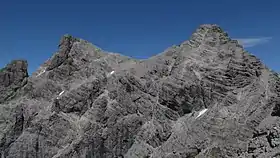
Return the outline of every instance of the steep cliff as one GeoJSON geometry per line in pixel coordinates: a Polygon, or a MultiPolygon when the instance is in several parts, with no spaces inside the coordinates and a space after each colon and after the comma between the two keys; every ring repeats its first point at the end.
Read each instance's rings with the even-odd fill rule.
{"type": "Polygon", "coordinates": [[[137,60],[114,53],[107,52],[83,40],[68,35],[63,37],[60,42],[58,51],[39,68],[35,73],[28,77],[26,61],[14,61],[0,72],[0,145],[1,157],[14,158],[109,158],[125,157],[130,158],[166,158],[245,157],[260,158],[280,156],[280,79],[276,73],[272,72],[256,57],[245,51],[237,41],[233,40],[218,25],[200,25],[190,39],[177,46],[170,47],[163,52],[146,60],[137,60]]]}

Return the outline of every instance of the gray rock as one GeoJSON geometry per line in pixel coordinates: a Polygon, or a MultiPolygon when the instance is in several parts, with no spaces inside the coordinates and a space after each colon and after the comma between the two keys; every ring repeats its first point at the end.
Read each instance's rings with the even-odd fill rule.
{"type": "Polygon", "coordinates": [[[0,94],[0,145],[1,157],[14,158],[20,157],[49,158],[115,158],[119,157],[136,158],[191,158],[218,157],[225,158],[234,157],[239,158],[244,157],[260,158],[280,156],[280,79],[278,74],[269,70],[258,58],[246,52],[238,42],[230,39],[227,33],[218,26],[206,24],[199,27],[193,34],[190,39],[179,45],[168,48],[164,52],[145,60],[137,60],[114,53],[107,52],[83,40],[68,35],[62,37],[57,53],[40,66],[37,71],[28,78],[27,69],[27,63],[18,61],[1,71],[0,94]]]}
{"type": "Polygon", "coordinates": [[[23,60],[13,60],[13,61],[0,70],[0,103],[2,103],[5,101],[9,100],[15,96],[16,91],[23,87],[27,82],[28,73],[27,70],[27,61],[23,60]]]}

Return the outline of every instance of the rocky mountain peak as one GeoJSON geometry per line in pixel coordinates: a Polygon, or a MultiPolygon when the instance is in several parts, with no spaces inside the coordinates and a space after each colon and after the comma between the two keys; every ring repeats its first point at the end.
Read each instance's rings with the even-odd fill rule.
{"type": "Polygon", "coordinates": [[[65,62],[69,57],[69,54],[74,43],[79,41],[78,39],[73,37],[74,36],[68,35],[64,35],[61,39],[59,44],[59,48],[58,53],[55,54],[49,64],[46,70],[51,70],[59,66],[65,62]]]}
{"type": "Polygon", "coordinates": [[[228,42],[232,42],[236,43],[239,47],[243,47],[240,45],[239,45],[237,41],[230,39],[230,38],[227,32],[222,29],[219,25],[213,24],[202,24],[204,25],[200,25],[191,36],[190,40],[186,42],[189,45],[194,48],[196,48],[202,45],[208,45],[213,47],[217,47],[221,45],[225,44],[228,42]]]}
{"type": "Polygon", "coordinates": [[[27,73],[28,64],[26,60],[13,60],[8,64],[7,64],[5,68],[2,69],[9,72],[19,71],[20,72],[24,72],[27,76],[26,72],[27,73]]]}
{"type": "Polygon", "coordinates": [[[197,28],[195,32],[199,32],[204,31],[205,32],[209,31],[219,33],[223,33],[224,31],[219,25],[215,24],[203,24],[201,25],[197,28]]]}
{"type": "Polygon", "coordinates": [[[0,72],[0,157],[11,158],[33,157],[38,158],[88,158],[92,157],[101,158],[114,158],[118,157],[131,158],[147,157],[154,158],[202,158],[206,157],[239,158],[251,157],[258,158],[280,156],[280,81],[278,75],[268,70],[260,60],[246,52],[237,42],[231,39],[225,31],[216,25],[205,24],[198,27],[189,40],[179,46],[175,46],[158,55],[148,59],[139,61],[119,54],[106,52],[84,40],[67,35],[61,38],[57,52],[30,77],[27,77],[27,62],[19,61],[13,62],[0,72]]]}
{"type": "Polygon", "coordinates": [[[22,87],[26,84],[28,75],[28,71],[27,69],[28,65],[26,60],[13,60],[3,68],[0,71],[0,103],[1,103],[14,95],[17,90],[22,87]]]}

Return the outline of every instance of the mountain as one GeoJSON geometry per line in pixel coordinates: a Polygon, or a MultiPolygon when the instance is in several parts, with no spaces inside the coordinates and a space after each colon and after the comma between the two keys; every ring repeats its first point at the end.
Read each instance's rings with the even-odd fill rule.
{"type": "Polygon", "coordinates": [[[13,61],[0,71],[0,144],[1,158],[151,158],[257,158],[280,157],[280,79],[277,73],[272,72],[256,57],[245,51],[237,41],[231,39],[228,34],[217,25],[207,24],[198,27],[188,41],[183,42],[179,45],[170,47],[163,52],[146,60],[138,60],[115,53],[107,52],[84,40],[67,35],[61,38],[58,50],[53,56],[40,66],[30,77],[27,72],[27,62],[23,60],[17,60],[13,61]]]}

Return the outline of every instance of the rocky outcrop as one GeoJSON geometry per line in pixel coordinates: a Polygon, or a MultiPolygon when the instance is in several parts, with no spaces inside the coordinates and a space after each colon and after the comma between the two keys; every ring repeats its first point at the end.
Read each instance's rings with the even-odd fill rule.
{"type": "MultiPolygon", "coordinates": [[[[279,84],[280,80],[278,74],[272,72],[256,57],[246,52],[238,42],[230,39],[227,33],[216,25],[201,25],[188,40],[179,45],[168,48],[164,52],[146,60],[137,60],[114,53],[106,52],[84,40],[75,38],[69,35],[62,37],[57,52],[48,60],[31,76],[27,78],[27,73],[18,75],[7,87],[17,87],[13,92],[14,97],[4,97],[0,105],[0,145],[1,157],[13,158],[19,157],[54,158],[75,157],[96,158],[100,157],[113,158],[119,157],[140,158],[158,158],[247,157],[258,158],[279,156],[280,142],[279,98],[280,93],[279,84]]],[[[0,73],[14,72],[7,69],[0,73]]],[[[6,94],[4,90],[0,94],[6,94]]]]}
{"type": "Polygon", "coordinates": [[[14,96],[16,91],[22,87],[27,83],[28,72],[27,71],[27,61],[23,60],[14,60],[5,67],[0,70],[0,103],[2,103],[5,101],[10,99],[14,96]]]}

